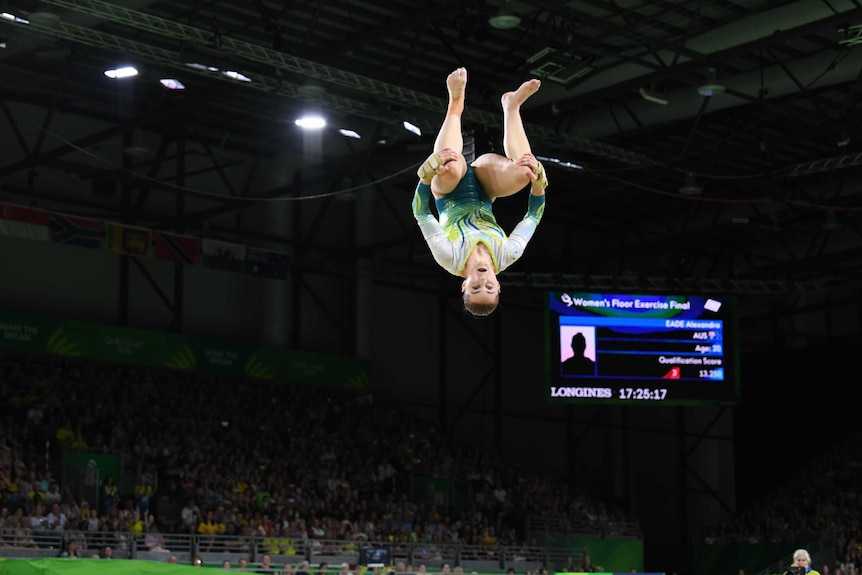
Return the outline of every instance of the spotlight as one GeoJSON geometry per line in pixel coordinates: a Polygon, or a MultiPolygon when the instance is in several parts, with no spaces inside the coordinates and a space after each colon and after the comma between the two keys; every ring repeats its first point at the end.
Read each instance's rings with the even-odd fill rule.
{"type": "Polygon", "coordinates": [[[247,76],[239,72],[231,70],[223,70],[222,74],[232,79],[244,82],[251,82],[252,80],[247,76]]]}
{"type": "Polygon", "coordinates": [[[536,156],[537,159],[544,162],[548,162],[553,163],[561,167],[581,170],[585,168],[581,165],[576,163],[555,158],[540,156],[536,156]]]}
{"type": "Polygon", "coordinates": [[[422,135],[421,129],[417,126],[405,120],[403,123],[403,127],[408,131],[418,136],[422,135]]]}
{"type": "Polygon", "coordinates": [[[508,10],[508,0],[502,9],[494,15],[491,16],[488,21],[489,25],[493,28],[503,30],[514,28],[518,26],[521,22],[521,18],[508,10]]]}
{"type": "Polygon", "coordinates": [[[706,79],[706,83],[698,87],[697,90],[700,95],[704,97],[711,97],[723,93],[725,90],[725,86],[720,83],[717,78],[717,70],[713,67],[709,67],[707,70],[706,79]]]}
{"type": "Polygon", "coordinates": [[[317,130],[321,129],[326,126],[326,121],[323,117],[319,116],[312,116],[308,115],[310,116],[305,116],[296,120],[295,124],[300,127],[307,130],[317,130]]]}
{"type": "Polygon", "coordinates": [[[693,196],[700,195],[703,191],[701,186],[697,184],[693,173],[687,173],[685,183],[679,190],[682,195],[693,196]]]}
{"type": "Polygon", "coordinates": [[[0,19],[8,20],[8,21],[25,24],[29,24],[29,21],[23,18],[18,17],[10,12],[0,12],[0,19]]]}
{"type": "Polygon", "coordinates": [[[361,135],[355,131],[353,130],[342,128],[343,129],[339,129],[339,133],[344,136],[350,138],[357,139],[361,139],[361,135]]]}
{"type": "Polygon", "coordinates": [[[177,79],[173,78],[161,78],[159,83],[166,88],[172,90],[182,90],[186,88],[183,83],[177,79]]]}
{"type": "Polygon", "coordinates": [[[699,94],[704,97],[711,97],[722,93],[725,91],[725,87],[720,84],[709,84],[705,85],[702,85],[697,88],[699,94]]]}
{"type": "Polygon", "coordinates": [[[191,68],[202,71],[217,72],[220,70],[216,67],[211,66],[195,62],[187,62],[185,65],[191,68]]]}
{"type": "Polygon", "coordinates": [[[138,74],[138,70],[132,66],[119,67],[121,68],[105,70],[104,73],[108,78],[115,79],[122,79],[136,76],[138,74]]]}

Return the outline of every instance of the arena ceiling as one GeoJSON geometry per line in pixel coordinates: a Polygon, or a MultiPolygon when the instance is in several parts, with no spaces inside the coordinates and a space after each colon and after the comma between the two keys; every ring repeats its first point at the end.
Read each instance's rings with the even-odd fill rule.
{"type": "MultiPolygon", "coordinates": [[[[499,95],[530,77],[541,77],[544,86],[523,110],[535,153],[544,159],[550,178],[547,213],[525,256],[503,278],[511,286],[592,290],[729,292],[743,296],[752,333],[752,346],[812,345],[828,338],[859,335],[862,250],[862,142],[859,138],[862,8],[857,0],[575,0],[571,1],[247,0],[0,0],[0,104],[3,110],[0,167],[1,201],[27,203],[191,233],[207,234],[290,251],[294,264],[352,273],[355,258],[368,258],[376,274],[391,281],[422,282],[445,275],[430,257],[408,209],[417,166],[428,154],[445,106],[445,75],[459,65],[470,73],[465,130],[474,136],[477,152],[500,149],[499,95]],[[293,199],[302,222],[286,233],[263,232],[250,216],[267,198],[293,199]],[[314,141],[297,134],[291,118],[310,106],[329,115],[330,127],[314,141]],[[143,72],[124,88],[101,73],[125,60],[143,72]],[[362,198],[374,194],[372,229],[345,218],[363,218],[362,198]],[[502,10],[518,18],[513,28],[492,27],[488,19],[502,10]],[[281,162],[289,172],[280,182],[260,172],[281,162]],[[180,79],[187,89],[171,92],[157,82],[162,76],[180,79]],[[402,129],[405,118],[422,129],[422,137],[402,129]],[[355,129],[362,139],[344,138],[338,127],[355,129]],[[223,72],[240,72],[252,81],[244,82],[223,72]]],[[[510,226],[524,211],[526,202],[514,200],[499,204],[500,220],[510,226]]]]}

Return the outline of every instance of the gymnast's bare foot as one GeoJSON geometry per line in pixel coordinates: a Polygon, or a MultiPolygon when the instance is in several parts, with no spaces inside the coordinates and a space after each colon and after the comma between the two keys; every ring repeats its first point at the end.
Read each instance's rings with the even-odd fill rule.
{"type": "Polygon", "coordinates": [[[504,93],[501,98],[501,102],[504,109],[511,110],[516,110],[531,96],[537,92],[542,82],[537,79],[532,79],[524,82],[516,91],[504,93]]]}
{"type": "Polygon", "coordinates": [[[467,70],[463,67],[459,67],[448,75],[446,82],[450,101],[464,98],[465,91],[467,80],[467,70]]]}

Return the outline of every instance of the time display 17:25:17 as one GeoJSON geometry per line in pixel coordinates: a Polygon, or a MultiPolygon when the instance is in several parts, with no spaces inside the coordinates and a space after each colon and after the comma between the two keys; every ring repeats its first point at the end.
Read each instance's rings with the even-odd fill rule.
{"type": "Polygon", "coordinates": [[[644,400],[663,401],[667,396],[668,390],[665,388],[637,388],[625,387],[618,390],[618,399],[625,400],[644,400]]]}

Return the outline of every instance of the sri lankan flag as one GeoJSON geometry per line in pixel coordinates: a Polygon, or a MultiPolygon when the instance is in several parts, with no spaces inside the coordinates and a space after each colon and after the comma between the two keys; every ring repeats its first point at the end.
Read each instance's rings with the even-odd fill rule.
{"type": "Polygon", "coordinates": [[[106,233],[107,247],[112,251],[119,254],[140,257],[151,257],[153,254],[152,242],[153,230],[146,228],[108,222],[105,229],[106,233]]]}

